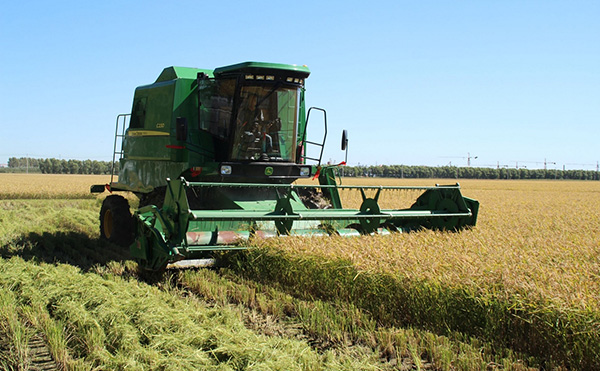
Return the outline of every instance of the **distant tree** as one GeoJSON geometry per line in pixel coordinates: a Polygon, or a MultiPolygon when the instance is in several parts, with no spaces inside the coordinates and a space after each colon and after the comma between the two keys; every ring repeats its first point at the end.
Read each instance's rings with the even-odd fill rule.
{"type": "Polygon", "coordinates": [[[60,162],[60,174],[69,174],[69,170],[68,161],[64,159],[61,159],[60,162]]]}
{"type": "Polygon", "coordinates": [[[44,159],[44,160],[39,161],[39,168],[42,174],[47,174],[51,172],[51,165],[48,159],[44,159]]]}
{"type": "Polygon", "coordinates": [[[51,167],[51,173],[54,174],[60,174],[61,170],[61,167],[60,160],[53,158],[50,159],[51,167]]]}
{"type": "Polygon", "coordinates": [[[8,160],[7,166],[10,168],[17,168],[18,166],[17,159],[14,157],[10,157],[8,160]]]}
{"type": "Polygon", "coordinates": [[[82,173],[85,174],[92,174],[92,165],[93,165],[91,160],[84,160],[82,166],[82,173]]]}
{"type": "Polygon", "coordinates": [[[69,173],[72,174],[79,174],[80,166],[80,161],[76,160],[69,160],[68,163],[69,173]]]}

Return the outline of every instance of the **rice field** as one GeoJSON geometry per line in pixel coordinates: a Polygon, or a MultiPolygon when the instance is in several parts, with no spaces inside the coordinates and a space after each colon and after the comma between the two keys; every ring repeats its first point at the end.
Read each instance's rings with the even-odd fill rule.
{"type": "MultiPolygon", "coordinates": [[[[327,363],[341,369],[365,368],[380,369],[450,369],[497,368],[594,369],[600,365],[600,181],[546,181],[460,180],[463,195],[481,201],[477,227],[456,233],[427,231],[348,238],[339,237],[285,238],[250,241],[254,249],[227,258],[231,268],[220,277],[198,271],[170,278],[189,291],[220,305],[242,305],[278,318],[301,318],[305,332],[334,344],[360,344],[379,352],[387,361],[372,361],[369,354],[353,365],[345,352],[340,359],[329,353],[324,357],[311,353],[310,369],[323,369],[327,363]]],[[[109,182],[110,176],[38,175],[0,174],[0,239],[4,271],[0,274],[3,296],[17,302],[8,269],[24,263],[13,261],[16,254],[35,266],[43,262],[42,268],[22,268],[43,276],[54,269],[43,266],[47,263],[73,264],[99,274],[130,277],[133,264],[97,240],[97,214],[101,200],[89,194],[89,185],[109,182]]],[[[87,365],[113,370],[125,365],[126,353],[118,353],[118,362],[100,349],[104,346],[100,339],[88,352],[80,350],[79,360],[67,344],[54,351],[66,369],[86,369],[87,365]]],[[[33,323],[32,314],[15,304],[0,319],[1,327],[12,323],[17,347],[33,323]],[[20,323],[10,312],[22,313],[20,323]]],[[[342,183],[357,185],[416,185],[453,184],[449,180],[415,179],[346,179],[342,183]]],[[[382,207],[407,207],[420,191],[393,191],[380,196],[382,207]]],[[[343,191],[343,206],[357,208],[361,202],[359,192],[343,191]]],[[[48,325],[47,314],[40,315],[52,331],[70,321],[65,317],[48,325]]],[[[236,349],[233,353],[251,363],[261,352],[249,355],[236,349]]],[[[98,312],[86,313],[86,321],[107,321],[98,312]]],[[[165,362],[161,346],[151,362],[165,362]]],[[[308,350],[293,342],[281,349],[308,350]]],[[[291,355],[290,364],[302,364],[306,359],[291,355]]],[[[59,343],[80,335],[73,333],[60,336],[59,343]]],[[[66,271],[75,280],[85,280],[74,271],[66,271]]],[[[0,341],[0,355],[8,346],[0,341]]],[[[110,284],[99,281],[93,283],[104,287],[110,284]]],[[[78,331],[75,323],[69,331],[78,331]]]]}
{"type": "MultiPolygon", "coordinates": [[[[399,326],[414,325],[445,334],[455,331],[486,339],[499,346],[506,346],[533,356],[548,366],[565,365],[570,368],[587,369],[600,367],[600,217],[600,182],[510,181],[469,180],[462,182],[462,194],[481,201],[478,224],[475,228],[457,233],[422,231],[416,233],[368,236],[352,239],[336,238],[318,239],[310,243],[297,238],[260,241],[261,250],[250,259],[264,260],[252,274],[271,280],[281,279],[282,284],[308,296],[347,298],[382,322],[399,326]],[[280,276],[272,271],[287,272],[280,276]]],[[[358,196],[346,195],[346,204],[359,203],[358,196]]],[[[381,179],[362,179],[358,184],[373,184],[381,179]]],[[[400,181],[393,184],[415,185],[416,181],[400,181]]]]}
{"type": "MultiPolygon", "coordinates": [[[[504,295],[525,294],[533,299],[548,300],[561,307],[600,311],[600,182],[556,181],[515,181],[463,180],[461,186],[463,195],[481,201],[477,228],[456,233],[425,231],[403,235],[367,236],[354,239],[328,239],[319,243],[307,243],[300,239],[275,240],[263,242],[294,254],[308,254],[330,259],[348,259],[360,270],[402,274],[405,278],[425,279],[451,286],[469,286],[484,294],[497,294],[488,288],[502,287],[504,295]],[[324,243],[328,248],[321,248],[324,243]]],[[[408,180],[362,179],[351,183],[361,185],[424,185],[428,180],[408,180]]],[[[353,195],[346,195],[345,205],[360,205],[360,197],[355,191],[353,195]]],[[[448,184],[447,180],[435,180],[428,183],[448,184]]],[[[384,205],[387,200],[382,196],[384,205]]]]}
{"type": "Polygon", "coordinates": [[[110,182],[110,175],[75,175],[53,174],[7,174],[0,174],[0,200],[5,199],[65,199],[96,198],[89,193],[91,184],[106,184],[110,182]]]}

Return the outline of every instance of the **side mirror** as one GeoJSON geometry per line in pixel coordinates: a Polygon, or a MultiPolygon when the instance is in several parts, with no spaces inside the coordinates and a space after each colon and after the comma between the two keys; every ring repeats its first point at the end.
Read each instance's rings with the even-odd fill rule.
{"type": "Polygon", "coordinates": [[[177,117],[176,120],[176,139],[179,141],[185,141],[187,140],[188,132],[188,127],[187,118],[183,117],[177,117]]]}
{"type": "Polygon", "coordinates": [[[346,150],[348,143],[348,136],[347,131],[345,128],[342,133],[341,149],[342,151],[346,150]]]}

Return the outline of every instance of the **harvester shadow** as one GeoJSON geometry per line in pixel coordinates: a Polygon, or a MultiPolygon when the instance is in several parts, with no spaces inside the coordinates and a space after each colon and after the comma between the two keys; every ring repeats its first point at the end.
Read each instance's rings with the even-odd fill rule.
{"type": "Polygon", "coordinates": [[[61,263],[76,266],[85,271],[89,271],[93,266],[106,265],[112,261],[120,262],[131,259],[127,250],[97,238],[91,238],[83,233],[71,232],[43,233],[30,233],[13,242],[0,247],[0,254],[2,258],[9,258],[16,255],[27,261],[42,262],[52,264],[61,263]]]}

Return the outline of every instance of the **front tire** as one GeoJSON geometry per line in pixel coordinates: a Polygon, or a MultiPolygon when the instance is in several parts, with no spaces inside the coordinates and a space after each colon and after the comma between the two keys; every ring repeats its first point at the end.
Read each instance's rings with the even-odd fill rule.
{"type": "Polygon", "coordinates": [[[124,247],[128,247],[133,243],[135,235],[134,225],[134,221],[129,209],[129,203],[124,197],[117,195],[109,195],[103,202],[100,214],[100,232],[101,238],[120,246],[124,247]]]}

